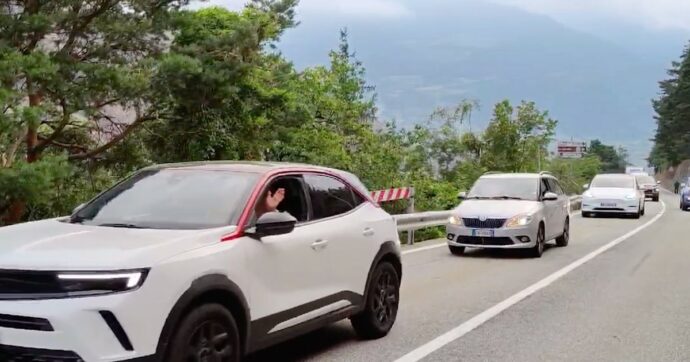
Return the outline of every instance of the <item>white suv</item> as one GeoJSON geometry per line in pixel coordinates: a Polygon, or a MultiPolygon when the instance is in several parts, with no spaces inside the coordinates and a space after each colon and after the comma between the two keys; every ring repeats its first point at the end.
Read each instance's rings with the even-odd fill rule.
{"type": "Polygon", "coordinates": [[[368,192],[355,176],[342,171],[303,165],[259,163],[200,163],[157,166],[144,169],[77,209],[72,216],[0,228],[0,361],[112,361],[129,360],[180,361],[240,361],[244,355],[344,318],[350,318],[357,333],[366,339],[385,336],[396,320],[401,276],[400,245],[394,219],[369,198],[368,192]],[[262,210],[267,193],[273,194],[281,188],[286,196],[275,211],[262,210]]]}
{"type": "Polygon", "coordinates": [[[468,194],[460,194],[464,201],[452,212],[447,229],[447,238],[450,251],[454,254],[463,254],[466,247],[483,248],[528,249],[533,257],[541,257],[546,240],[556,239],[557,246],[567,246],[569,241],[570,202],[569,197],[565,194],[556,178],[547,173],[533,174],[491,173],[482,176],[475,183],[468,194]]]}

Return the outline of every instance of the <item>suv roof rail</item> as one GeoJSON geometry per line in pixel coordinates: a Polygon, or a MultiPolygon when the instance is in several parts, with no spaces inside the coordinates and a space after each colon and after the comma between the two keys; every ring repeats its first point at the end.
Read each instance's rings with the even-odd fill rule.
{"type": "Polygon", "coordinates": [[[549,171],[540,171],[539,174],[542,175],[549,175],[553,176],[553,173],[549,171]]]}

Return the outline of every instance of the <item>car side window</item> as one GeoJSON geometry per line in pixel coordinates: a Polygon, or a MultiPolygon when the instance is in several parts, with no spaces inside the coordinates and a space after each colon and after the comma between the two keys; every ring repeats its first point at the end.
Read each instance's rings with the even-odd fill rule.
{"type": "Polygon", "coordinates": [[[549,191],[553,192],[559,195],[563,195],[564,193],[557,180],[549,178],[546,179],[548,186],[549,184],[549,191]]]}
{"type": "Polygon", "coordinates": [[[540,189],[540,197],[543,197],[547,192],[551,191],[549,188],[549,186],[545,178],[541,178],[540,189]]]}
{"type": "Polygon", "coordinates": [[[342,214],[348,212],[362,203],[355,198],[355,194],[352,189],[337,179],[328,176],[320,175],[310,175],[303,176],[308,187],[312,208],[312,220],[316,220],[342,214]]]}
{"type": "Polygon", "coordinates": [[[255,208],[254,222],[260,212],[266,209],[260,204],[265,202],[269,193],[275,192],[279,189],[284,189],[284,197],[277,207],[277,211],[282,212],[287,212],[297,219],[298,222],[303,222],[308,220],[309,216],[309,210],[302,177],[298,176],[286,176],[276,178],[270,181],[262,192],[255,208]]]}

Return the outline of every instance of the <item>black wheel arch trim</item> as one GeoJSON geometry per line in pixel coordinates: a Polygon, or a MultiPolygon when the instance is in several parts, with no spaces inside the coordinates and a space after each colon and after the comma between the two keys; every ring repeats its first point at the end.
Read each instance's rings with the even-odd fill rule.
{"type": "MultiPolygon", "coordinates": [[[[398,273],[398,279],[401,284],[402,280],[402,264],[400,248],[396,242],[392,241],[387,241],[381,245],[370,267],[365,286],[365,293],[364,298],[365,304],[368,299],[368,289],[374,272],[379,263],[384,259],[393,261],[393,265],[398,273]]],[[[365,305],[361,305],[361,310],[363,310],[365,305]]]]}
{"type": "Polygon", "coordinates": [[[208,274],[193,281],[187,290],[181,295],[168,315],[163,328],[160,334],[155,357],[151,359],[163,362],[169,344],[177,327],[189,310],[203,297],[215,293],[229,294],[232,295],[232,299],[219,303],[224,305],[231,303],[235,304],[237,308],[241,308],[242,315],[233,315],[237,322],[242,338],[242,351],[246,352],[250,333],[249,329],[251,318],[250,310],[247,300],[239,286],[229,279],[226,275],[220,274],[208,274]]]}

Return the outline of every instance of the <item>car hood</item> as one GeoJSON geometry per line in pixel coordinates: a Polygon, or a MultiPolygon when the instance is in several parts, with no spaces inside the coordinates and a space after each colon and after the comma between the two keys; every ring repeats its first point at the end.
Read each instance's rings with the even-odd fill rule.
{"type": "Polygon", "coordinates": [[[454,214],[459,215],[464,218],[476,218],[480,216],[490,218],[508,218],[522,214],[531,214],[539,209],[541,203],[536,201],[516,200],[466,200],[454,209],[454,214]]]}
{"type": "Polygon", "coordinates": [[[653,189],[658,186],[655,184],[642,184],[641,187],[645,189],[653,189]]]}
{"type": "Polygon", "coordinates": [[[65,223],[56,219],[52,219],[0,228],[0,269],[61,270],[101,270],[149,267],[159,261],[208,244],[209,238],[200,237],[207,232],[196,230],[163,230],[104,227],[65,223]]]}
{"type": "Polygon", "coordinates": [[[628,195],[636,193],[633,189],[629,188],[591,188],[584,194],[586,195],[588,194],[595,198],[623,198],[628,195]]]}

